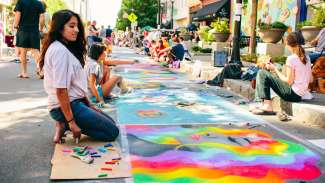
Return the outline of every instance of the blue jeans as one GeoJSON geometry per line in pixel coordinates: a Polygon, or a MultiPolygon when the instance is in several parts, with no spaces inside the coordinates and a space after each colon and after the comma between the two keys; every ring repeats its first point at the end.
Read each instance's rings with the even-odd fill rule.
{"type": "Polygon", "coordinates": [[[320,57],[323,56],[325,56],[325,53],[321,53],[323,54],[316,52],[311,52],[309,53],[308,54],[310,58],[312,64],[313,63],[320,57]]]}
{"type": "MultiPolygon", "coordinates": [[[[119,136],[119,131],[118,127],[114,124],[114,120],[109,116],[107,114],[98,112],[92,109],[86,105],[84,99],[79,99],[73,101],[70,103],[73,115],[76,123],[80,128],[82,133],[97,140],[104,141],[113,141],[119,136]]],[[[50,114],[53,119],[61,123],[65,123],[66,129],[68,129],[67,122],[63,113],[60,108],[56,108],[52,110],[51,109],[50,114]]]]}

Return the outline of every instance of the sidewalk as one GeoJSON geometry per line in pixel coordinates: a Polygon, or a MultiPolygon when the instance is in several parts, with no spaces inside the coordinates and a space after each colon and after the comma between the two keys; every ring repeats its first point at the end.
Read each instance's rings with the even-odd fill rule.
{"type": "MultiPolygon", "coordinates": [[[[314,93],[314,99],[310,101],[305,101],[297,103],[286,102],[282,100],[277,96],[273,98],[273,107],[277,112],[284,111],[288,114],[293,116],[297,120],[306,124],[312,125],[316,125],[324,129],[325,129],[325,94],[314,93]]],[[[197,68],[194,63],[188,62],[183,62],[181,65],[181,70],[189,74],[189,79],[196,79],[205,81],[207,80],[211,80],[224,68],[220,67],[215,67],[211,66],[211,61],[202,62],[201,72],[200,77],[193,78],[193,74],[197,68]]],[[[246,81],[230,79],[225,79],[224,88],[237,94],[241,96],[250,101],[254,99],[254,95],[255,91],[251,86],[250,82],[246,81]]]]}

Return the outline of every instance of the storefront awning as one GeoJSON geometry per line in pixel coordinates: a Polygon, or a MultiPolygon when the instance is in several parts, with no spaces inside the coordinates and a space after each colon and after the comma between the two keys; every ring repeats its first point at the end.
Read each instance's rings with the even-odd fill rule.
{"type": "Polygon", "coordinates": [[[220,0],[220,1],[210,4],[197,11],[197,13],[193,15],[193,19],[195,20],[204,19],[210,17],[214,16],[212,15],[214,14],[221,10],[227,3],[230,0],[220,0]]]}

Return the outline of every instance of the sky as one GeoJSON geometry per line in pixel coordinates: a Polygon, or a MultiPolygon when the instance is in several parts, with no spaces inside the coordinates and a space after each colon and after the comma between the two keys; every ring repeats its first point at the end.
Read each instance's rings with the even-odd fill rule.
{"type": "Polygon", "coordinates": [[[91,0],[91,19],[97,21],[97,25],[99,26],[103,25],[106,27],[108,26],[106,25],[111,25],[111,27],[115,27],[117,16],[121,6],[121,1],[123,0],[91,0]]]}

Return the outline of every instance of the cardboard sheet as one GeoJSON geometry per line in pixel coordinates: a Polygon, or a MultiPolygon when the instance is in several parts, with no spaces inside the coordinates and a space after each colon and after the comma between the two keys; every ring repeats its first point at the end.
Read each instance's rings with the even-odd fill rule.
{"type": "Polygon", "coordinates": [[[51,161],[52,169],[50,179],[53,180],[78,179],[94,179],[117,178],[122,178],[131,177],[130,166],[126,158],[122,156],[121,150],[119,146],[116,142],[111,143],[114,147],[115,151],[110,150],[104,153],[98,151],[98,147],[102,147],[108,143],[95,141],[86,136],[82,136],[79,144],[77,145],[74,142],[71,136],[67,136],[65,144],[56,144],[53,157],[51,161]],[[92,147],[92,150],[97,152],[102,156],[99,158],[94,158],[94,162],[91,164],[87,164],[76,158],[72,157],[68,151],[77,146],[89,146],[92,147]],[[122,158],[118,164],[110,165],[112,164],[106,164],[104,163],[110,161],[114,158],[118,158],[120,157],[122,158]],[[105,172],[108,176],[99,178],[98,175],[105,172]],[[112,168],[112,171],[104,171],[100,168],[112,168]]]}

